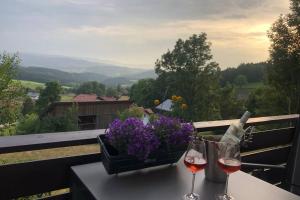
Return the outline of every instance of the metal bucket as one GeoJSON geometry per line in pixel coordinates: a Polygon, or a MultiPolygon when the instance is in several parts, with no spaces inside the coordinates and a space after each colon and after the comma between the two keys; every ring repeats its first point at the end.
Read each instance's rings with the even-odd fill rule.
{"type": "Polygon", "coordinates": [[[215,182],[225,182],[226,180],[226,173],[223,172],[218,165],[217,160],[218,162],[218,156],[217,145],[220,138],[216,137],[211,138],[204,140],[206,145],[206,149],[208,165],[207,166],[205,169],[205,176],[206,180],[212,181],[215,182]]]}

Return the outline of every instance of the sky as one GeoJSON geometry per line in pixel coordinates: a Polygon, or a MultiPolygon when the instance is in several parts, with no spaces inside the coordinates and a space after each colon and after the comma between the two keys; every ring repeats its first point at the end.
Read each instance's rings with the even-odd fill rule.
{"type": "Polygon", "coordinates": [[[234,67],[243,62],[256,62],[268,60],[268,53],[269,41],[267,37],[267,31],[280,14],[288,13],[289,5],[289,0],[0,0],[0,52],[22,52],[65,56],[85,58],[140,68],[153,68],[156,60],[169,49],[171,50],[178,38],[186,39],[193,34],[198,34],[205,31],[208,37],[208,41],[212,43],[213,60],[219,63],[221,68],[234,67]]]}

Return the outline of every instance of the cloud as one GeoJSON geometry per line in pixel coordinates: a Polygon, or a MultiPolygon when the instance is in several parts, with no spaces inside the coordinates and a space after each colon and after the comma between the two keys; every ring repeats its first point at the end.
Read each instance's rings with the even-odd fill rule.
{"type": "Polygon", "coordinates": [[[208,38],[212,43],[212,47],[215,58],[223,67],[235,66],[241,62],[266,60],[268,55],[268,40],[266,36],[266,31],[279,15],[281,13],[287,13],[289,0],[41,0],[2,0],[0,10],[0,41],[2,50],[29,51],[33,52],[74,56],[92,57],[126,63],[133,65],[153,66],[154,60],[167,50],[172,48],[178,38],[187,39],[191,34],[204,32],[208,33],[208,38]]]}

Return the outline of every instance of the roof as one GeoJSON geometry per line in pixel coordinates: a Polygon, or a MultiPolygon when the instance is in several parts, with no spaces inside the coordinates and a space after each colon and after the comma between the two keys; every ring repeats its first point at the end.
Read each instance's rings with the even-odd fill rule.
{"type": "Polygon", "coordinates": [[[99,100],[96,94],[80,94],[78,95],[73,98],[74,103],[75,102],[90,102],[99,100]]]}
{"type": "Polygon", "coordinates": [[[28,92],[27,95],[30,96],[39,96],[39,93],[37,92],[28,92]]]}
{"type": "Polygon", "coordinates": [[[114,97],[104,96],[99,97],[100,100],[109,101],[116,101],[116,98],[114,97]]]}
{"type": "Polygon", "coordinates": [[[168,111],[172,111],[172,108],[173,104],[172,100],[168,99],[166,100],[157,106],[155,108],[159,110],[168,111]]]}
{"type": "Polygon", "coordinates": [[[128,96],[119,96],[121,97],[117,100],[129,100],[131,98],[128,96]]]}

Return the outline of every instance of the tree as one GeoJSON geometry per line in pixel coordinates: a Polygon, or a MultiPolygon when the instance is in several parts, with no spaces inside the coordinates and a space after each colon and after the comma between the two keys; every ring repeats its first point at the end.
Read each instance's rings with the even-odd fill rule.
{"type": "Polygon", "coordinates": [[[39,98],[36,103],[37,108],[40,114],[51,104],[61,99],[60,94],[62,92],[62,88],[60,84],[58,82],[54,81],[55,82],[47,82],[45,85],[45,89],[42,90],[40,94],[39,98]]]}
{"type": "Polygon", "coordinates": [[[300,44],[300,17],[299,0],[291,0],[290,7],[291,13],[286,16],[281,15],[277,21],[273,24],[268,34],[271,41],[270,52],[270,61],[271,65],[268,69],[268,80],[271,86],[273,87],[283,95],[286,99],[287,105],[286,109],[288,113],[299,113],[300,111],[300,44]]]}
{"type": "Polygon", "coordinates": [[[265,62],[260,62],[258,63],[244,63],[240,64],[237,68],[228,68],[222,71],[221,74],[221,78],[220,82],[222,86],[225,86],[227,82],[233,84],[235,79],[238,75],[244,75],[249,83],[258,82],[263,82],[265,78],[265,73],[267,66],[268,68],[269,63],[265,62]]]}
{"type": "Polygon", "coordinates": [[[16,134],[30,134],[37,133],[39,132],[38,128],[40,121],[39,116],[35,113],[31,113],[26,115],[18,121],[16,129],[16,134]]]}
{"type": "Polygon", "coordinates": [[[59,117],[47,116],[46,116],[42,118],[40,117],[35,113],[28,114],[23,117],[18,121],[16,129],[16,133],[19,134],[29,134],[36,133],[55,132],[74,131],[78,130],[78,128],[77,107],[73,106],[75,107],[69,108],[65,114],[65,115],[59,117]]]}
{"type": "Polygon", "coordinates": [[[103,84],[96,81],[89,81],[91,82],[86,82],[82,84],[77,88],[76,93],[77,94],[98,94],[96,95],[101,96],[105,94],[105,85],[103,85],[103,84]]]}
{"type": "Polygon", "coordinates": [[[258,88],[257,89],[251,92],[247,100],[246,105],[247,109],[251,112],[253,116],[264,116],[273,115],[288,114],[287,109],[287,102],[285,96],[281,93],[275,88],[270,86],[266,86],[258,88]]]}
{"type": "Polygon", "coordinates": [[[77,107],[74,106],[67,111],[64,116],[56,117],[51,116],[47,116],[41,119],[39,124],[38,127],[38,133],[55,132],[75,131],[78,130],[78,120],[77,107]]]}
{"type": "Polygon", "coordinates": [[[172,51],[168,50],[167,53],[163,54],[160,59],[157,60],[155,70],[159,77],[157,78],[163,77],[163,81],[165,85],[159,85],[170,93],[172,92],[183,97],[186,101],[188,107],[187,112],[189,112],[190,120],[205,120],[219,117],[218,97],[216,99],[216,94],[218,87],[220,72],[220,68],[216,62],[211,62],[212,57],[210,47],[210,43],[206,41],[207,39],[205,32],[198,35],[192,35],[189,39],[185,40],[179,39],[176,43],[174,48],[172,51]]]}
{"type": "Polygon", "coordinates": [[[110,87],[108,87],[105,92],[106,96],[113,97],[117,97],[118,96],[118,92],[116,88],[110,87]]]}
{"type": "Polygon", "coordinates": [[[247,78],[245,75],[238,75],[234,80],[234,84],[241,88],[243,86],[247,84],[248,83],[247,78]]]}
{"type": "Polygon", "coordinates": [[[22,112],[23,115],[29,114],[33,112],[34,112],[34,104],[33,100],[29,97],[27,96],[24,101],[23,103],[22,112]]]}
{"type": "Polygon", "coordinates": [[[118,117],[123,121],[130,117],[133,117],[142,119],[144,115],[144,109],[134,104],[135,105],[130,106],[129,108],[122,111],[123,112],[118,112],[118,117]]]}
{"type": "Polygon", "coordinates": [[[220,90],[220,99],[221,99],[220,103],[220,107],[221,115],[222,119],[230,119],[239,118],[244,111],[245,110],[243,101],[237,99],[237,96],[236,91],[234,86],[230,84],[228,84],[220,90]]]}
{"type": "Polygon", "coordinates": [[[14,123],[20,115],[21,108],[24,95],[24,89],[19,81],[14,81],[13,79],[16,75],[16,70],[20,62],[19,58],[16,54],[12,55],[6,53],[0,54],[0,124],[7,124],[14,123]]]}
{"type": "Polygon", "coordinates": [[[157,98],[155,97],[154,92],[154,88],[155,80],[153,79],[142,79],[137,82],[138,83],[133,84],[131,88],[129,93],[130,97],[130,99],[138,105],[140,106],[149,107],[153,107],[153,100],[157,98]]]}

